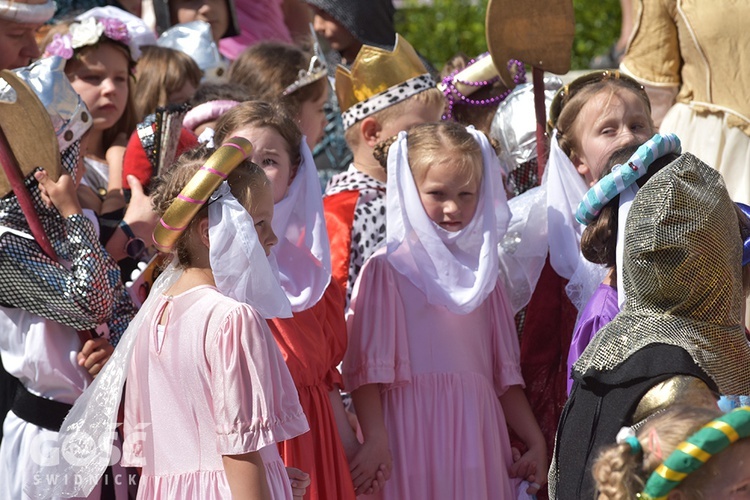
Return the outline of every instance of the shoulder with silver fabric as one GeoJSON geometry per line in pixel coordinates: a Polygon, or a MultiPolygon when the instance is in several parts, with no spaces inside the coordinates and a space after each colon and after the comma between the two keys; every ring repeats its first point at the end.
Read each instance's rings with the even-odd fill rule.
{"type": "Polygon", "coordinates": [[[699,407],[706,407],[713,408],[717,406],[718,396],[704,381],[696,377],[684,375],[677,375],[652,386],[641,399],[630,421],[634,423],[640,422],[676,403],[699,407]]]}

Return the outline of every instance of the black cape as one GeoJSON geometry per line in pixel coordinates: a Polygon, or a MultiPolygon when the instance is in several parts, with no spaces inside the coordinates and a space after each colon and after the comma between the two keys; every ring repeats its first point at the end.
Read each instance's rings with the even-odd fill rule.
{"type": "Polygon", "coordinates": [[[631,419],[642,397],[655,385],[677,375],[692,376],[703,380],[712,391],[719,392],[716,384],[695,362],[688,352],[679,347],[665,344],[651,344],[636,352],[613,370],[601,371],[591,369],[584,374],[573,373],[574,383],[570,396],[560,417],[553,460],[556,465],[557,500],[578,500],[595,498],[596,491],[591,471],[594,462],[602,448],[614,444],[616,436],[621,427],[633,425],[631,419]]]}

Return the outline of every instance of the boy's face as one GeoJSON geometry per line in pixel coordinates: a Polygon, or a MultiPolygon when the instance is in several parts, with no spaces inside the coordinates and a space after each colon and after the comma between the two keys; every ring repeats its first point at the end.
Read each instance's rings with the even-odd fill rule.
{"type": "Polygon", "coordinates": [[[210,24],[214,41],[218,42],[226,32],[229,26],[229,14],[227,0],[170,0],[169,4],[171,20],[175,24],[181,24],[199,20],[206,22],[210,24]]]}
{"type": "Polygon", "coordinates": [[[328,42],[332,49],[340,53],[346,60],[350,61],[355,58],[362,44],[359,40],[331,16],[324,11],[316,7],[312,7],[314,16],[313,21],[313,27],[317,34],[324,37],[328,42]]]}

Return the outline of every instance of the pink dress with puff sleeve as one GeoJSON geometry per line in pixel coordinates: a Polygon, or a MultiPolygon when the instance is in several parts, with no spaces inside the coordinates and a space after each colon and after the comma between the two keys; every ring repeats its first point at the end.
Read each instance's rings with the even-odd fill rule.
{"type": "Polygon", "coordinates": [[[343,374],[347,388],[351,390],[366,384],[381,384],[381,399],[393,462],[393,473],[383,490],[383,499],[440,500],[469,499],[513,499],[518,483],[509,478],[508,471],[512,463],[510,443],[502,407],[498,398],[510,386],[523,384],[519,361],[519,348],[512,314],[503,287],[500,283],[480,306],[466,315],[458,315],[443,307],[429,304],[424,293],[390,265],[383,247],[365,263],[355,286],[348,319],[349,345],[344,361],[343,374]]]}
{"type": "Polygon", "coordinates": [[[143,468],[137,498],[194,498],[209,499],[232,498],[222,462],[222,455],[235,455],[259,451],[264,462],[273,499],[291,499],[290,483],[275,444],[309,430],[289,372],[264,319],[253,308],[225,296],[212,286],[199,286],[176,296],[163,296],[149,327],[138,334],[128,377],[125,410],[123,463],[143,468]],[[158,323],[163,311],[168,317],[163,328],[158,323]]]}

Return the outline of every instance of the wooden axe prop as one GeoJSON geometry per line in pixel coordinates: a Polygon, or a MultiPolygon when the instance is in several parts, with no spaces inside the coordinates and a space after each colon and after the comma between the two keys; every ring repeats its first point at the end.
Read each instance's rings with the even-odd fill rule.
{"type": "Polygon", "coordinates": [[[543,76],[545,71],[561,75],[570,71],[572,46],[575,32],[575,20],[572,0],[529,0],[525,2],[514,0],[489,0],[486,18],[486,35],[488,48],[500,76],[507,87],[512,88],[514,84],[506,65],[509,59],[517,59],[532,66],[533,83],[535,102],[537,150],[539,181],[541,181],[546,162],[547,141],[545,136],[546,122],[546,113],[543,76]]]}
{"type": "MultiPolygon", "coordinates": [[[[0,71],[0,78],[15,92],[15,100],[11,101],[0,100],[0,197],[6,196],[12,191],[17,198],[33,237],[47,256],[54,261],[59,261],[51,243],[45,232],[38,214],[35,209],[31,195],[24,183],[24,179],[33,173],[37,167],[43,167],[52,181],[57,181],[61,171],[59,147],[56,134],[47,110],[37,96],[20,78],[9,70],[0,71]]],[[[91,332],[79,331],[78,334],[83,344],[92,337],[91,332]]]]}

